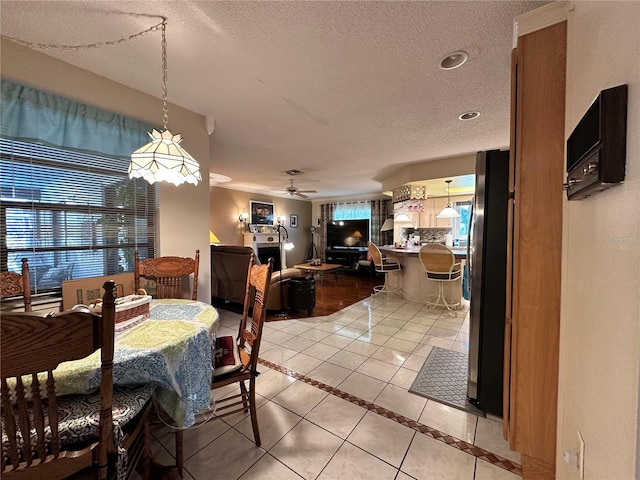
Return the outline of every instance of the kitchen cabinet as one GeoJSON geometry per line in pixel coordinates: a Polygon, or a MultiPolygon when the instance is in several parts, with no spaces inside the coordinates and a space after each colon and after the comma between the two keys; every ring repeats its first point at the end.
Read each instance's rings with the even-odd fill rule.
{"type": "MultiPolygon", "coordinates": [[[[420,213],[419,222],[419,227],[450,227],[451,225],[450,219],[439,219],[435,217],[441,210],[447,206],[447,197],[431,197],[423,201],[424,211],[420,213]]],[[[451,197],[451,206],[454,207],[456,202],[469,201],[473,199],[473,195],[459,195],[451,197]]]]}
{"type": "MultiPolygon", "coordinates": [[[[448,218],[436,218],[437,214],[447,206],[447,197],[435,197],[431,200],[433,200],[434,222],[434,227],[447,227],[451,226],[451,220],[448,218]]],[[[453,207],[453,200],[452,205],[453,207]]]]}
{"type": "Polygon", "coordinates": [[[555,473],[558,381],[562,221],[564,161],[564,129],[566,41],[566,21],[518,37],[512,57],[511,142],[509,181],[510,196],[508,219],[506,329],[505,338],[504,417],[505,435],[512,449],[521,452],[523,479],[554,479],[555,473]]]}

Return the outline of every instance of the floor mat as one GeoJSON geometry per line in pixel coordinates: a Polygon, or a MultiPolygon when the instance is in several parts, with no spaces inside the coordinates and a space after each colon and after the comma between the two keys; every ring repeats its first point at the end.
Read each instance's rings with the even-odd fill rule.
{"type": "Polygon", "coordinates": [[[425,397],[458,409],[484,417],[484,412],[477,408],[467,400],[468,365],[468,355],[460,352],[433,347],[424,364],[410,388],[409,392],[425,397]]]}

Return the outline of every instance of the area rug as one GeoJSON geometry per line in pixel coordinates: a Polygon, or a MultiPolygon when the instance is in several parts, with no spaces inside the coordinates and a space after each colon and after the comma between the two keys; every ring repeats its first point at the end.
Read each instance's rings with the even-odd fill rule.
{"type": "Polygon", "coordinates": [[[434,347],[410,388],[409,392],[425,397],[455,408],[484,417],[484,412],[477,408],[467,400],[468,365],[468,355],[460,352],[434,347]]]}

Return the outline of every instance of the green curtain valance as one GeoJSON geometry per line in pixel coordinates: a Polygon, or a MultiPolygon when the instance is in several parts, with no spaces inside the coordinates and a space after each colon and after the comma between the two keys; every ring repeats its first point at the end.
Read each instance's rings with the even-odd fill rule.
{"type": "Polygon", "coordinates": [[[98,152],[103,155],[120,158],[128,157],[135,148],[148,142],[149,138],[146,132],[150,132],[153,127],[142,122],[49,93],[1,79],[0,128],[0,136],[15,140],[42,143],[53,146],[85,152],[98,152]]]}

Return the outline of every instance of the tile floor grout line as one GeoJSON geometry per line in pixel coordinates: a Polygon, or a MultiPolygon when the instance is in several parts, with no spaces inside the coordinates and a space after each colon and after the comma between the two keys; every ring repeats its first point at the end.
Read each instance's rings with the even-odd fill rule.
{"type": "Polygon", "coordinates": [[[329,393],[391,420],[408,427],[418,432],[489,463],[521,476],[522,472],[521,465],[474,445],[433,428],[410,419],[384,408],[331,386],[264,359],[259,358],[259,363],[265,366],[329,393]]]}

